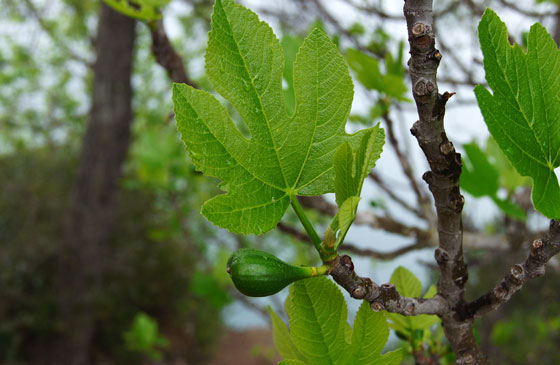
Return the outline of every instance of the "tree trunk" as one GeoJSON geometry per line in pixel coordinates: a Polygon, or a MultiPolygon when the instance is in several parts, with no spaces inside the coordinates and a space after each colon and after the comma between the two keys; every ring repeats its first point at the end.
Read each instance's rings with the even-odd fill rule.
{"type": "Polygon", "coordinates": [[[101,3],[97,36],[95,45],[96,57],[90,118],[83,142],[83,146],[72,197],[65,223],[65,231],[61,246],[61,259],[55,278],[56,302],[63,328],[43,352],[39,363],[80,365],[91,363],[91,345],[95,319],[95,303],[106,264],[106,254],[113,227],[113,219],[122,165],[127,153],[132,119],[132,93],[131,80],[135,31],[135,21],[114,11],[101,3]]]}

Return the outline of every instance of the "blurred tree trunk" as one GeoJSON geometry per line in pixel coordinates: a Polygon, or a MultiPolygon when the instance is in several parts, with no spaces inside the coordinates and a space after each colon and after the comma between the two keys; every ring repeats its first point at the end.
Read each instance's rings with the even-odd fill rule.
{"type": "Polygon", "coordinates": [[[96,60],[93,70],[93,91],[89,123],[85,134],[71,202],[67,213],[64,236],[62,242],[62,257],[54,280],[57,307],[63,328],[47,347],[42,349],[42,358],[39,363],[80,365],[91,363],[91,344],[94,331],[95,311],[95,301],[99,299],[100,284],[106,264],[106,255],[112,232],[116,198],[122,165],[127,153],[132,119],[132,93],[131,80],[135,31],[135,21],[114,11],[102,3],[100,7],[98,29],[95,46],[96,60]]]}

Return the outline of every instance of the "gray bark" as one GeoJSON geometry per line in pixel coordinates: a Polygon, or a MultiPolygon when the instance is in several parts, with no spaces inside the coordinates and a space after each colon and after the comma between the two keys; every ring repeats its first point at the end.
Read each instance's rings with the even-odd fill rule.
{"type": "Polygon", "coordinates": [[[464,199],[459,190],[459,179],[461,172],[461,155],[456,153],[452,142],[448,140],[444,127],[445,104],[452,94],[447,93],[439,94],[436,78],[437,70],[442,56],[435,46],[434,26],[431,0],[405,0],[404,11],[408,29],[411,57],[408,64],[412,83],[412,89],[418,112],[419,120],[413,125],[411,132],[416,138],[428,161],[431,170],[425,173],[424,177],[434,198],[437,214],[439,245],[435,254],[441,273],[437,291],[447,302],[447,310],[440,315],[445,333],[459,364],[483,363],[487,362],[476,343],[473,333],[473,320],[469,318],[462,320],[456,315],[464,305],[464,288],[469,275],[464,261],[462,247],[463,230],[461,217],[464,199]]]}
{"type": "Polygon", "coordinates": [[[96,59],[93,70],[94,74],[92,100],[89,122],[85,135],[73,193],[65,224],[65,231],[61,246],[62,255],[55,278],[56,303],[61,322],[64,326],[44,351],[39,363],[83,365],[91,363],[91,342],[94,331],[95,303],[106,264],[106,254],[113,228],[113,221],[121,169],[127,153],[132,119],[132,93],[131,80],[135,31],[135,21],[114,11],[101,2],[96,44],[96,59]]]}

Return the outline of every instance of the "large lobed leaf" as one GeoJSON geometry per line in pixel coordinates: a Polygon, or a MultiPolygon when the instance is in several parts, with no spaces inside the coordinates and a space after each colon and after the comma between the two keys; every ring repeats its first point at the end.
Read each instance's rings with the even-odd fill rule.
{"type": "Polygon", "coordinates": [[[284,57],[279,41],[266,23],[260,22],[256,14],[230,0],[216,0],[205,60],[207,74],[215,89],[233,105],[250,131],[250,140],[240,133],[224,107],[211,95],[182,84],[174,84],[173,97],[178,129],[195,166],[206,175],[215,176],[222,180],[220,188],[227,193],[215,197],[204,204],[201,212],[213,223],[234,232],[260,234],[274,228],[283,215],[293,197],[297,195],[320,195],[334,190],[333,156],[338,146],[347,141],[356,146],[362,133],[351,136],[346,134],[345,127],[353,96],[353,85],[347,68],[336,47],[322,30],[316,29],[305,39],[298,52],[293,69],[295,100],[295,114],[289,117],[285,107],[282,86],[282,76],[284,68],[284,57]]]}
{"type": "Polygon", "coordinates": [[[284,360],[281,364],[345,364],[349,365],[358,364],[399,364],[402,355],[399,350],[384,354],[380,354],[387,341],[389,333],[388,325],[383,313],[376,313],[371,310],[368,303],[364,301],[357,314],[353,331],[346,321],[347,317],[347,308],[342,294],[336,284],[324,277],[318,277],[297,282],[290,287],[290,293],[286,302],[286,308],[290,321],[290,326],[289,330],[279,317],[271,311],[275,345],[284,360]]]}
{"type": "Polygon", "coordinates": [[[478,103],[490,132],[506,156],[521,175],[533,178],[533,188],[532,197],[535,208],[549,218],[560,218],[560,189],[554,169],[560,165],[560,53],[557,46],[544,27],[537,23],[531,27],[528,37],[528,50],[526,55],[518,44],[511,46],[508,41],[506,26],[492,10],[488,9],[484,14],[478,26],[480,43],[484,57],[484,66],[487,80],[493,94],[479,84],[475,89],[478,103]]]}

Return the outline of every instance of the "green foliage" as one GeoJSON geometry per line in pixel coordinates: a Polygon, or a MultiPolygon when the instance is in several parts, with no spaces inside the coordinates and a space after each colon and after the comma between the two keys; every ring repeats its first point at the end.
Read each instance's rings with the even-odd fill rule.
{"type": "Polygon", "coordinates": [[[271,311],[275,343],[277,348],[284,360],[281,364],[399,364],[401,357],[401,353],[396,351],[381,355],[380,353],[388,339],[389,329],[383,314],[371,311],[367,302],[363,303],[356,317],[353,331],[347,323],[347,310],[343,295],[333,282],[325,278],[317,278],[309,280],[298,281],[290,287],[290,293],[286,301],[286,308],[289,318],[289,330],[279,317],[271,311]]]}
{"type": "Polygon", "coordinates": [[[492,10],[488,9],[484,14],[479,24],[479,37],[484,59],[486,78],[493,94],[479,84],[475,89],[478,103],[490,132],[506,156],[521,175],[530,176],[533,180],[532,200],[536,209],[549,218],[560,218],[560,188],[554,169],[560,165],[560,76],[560,53],[554,41],[543,26],[537,23],[531,27],[528,38],[528,50],[525,54],[519,45],[509,46],[506,26],[492,10]]]}
{"type": "Polygon", "coordinates": [[[165,7],[170,0],[103,0],[104,2],[115,10],[130,17],[145,21],[153,21],[161,18],[161,11],[163,7],[165,7]]]}
{"type": "Polygon", "coordinates": [[[254,13],[230,0],[218,0],[215,4],[206,58],[206,70],[214,88],[236,108],[251,134],[250,140],[244,137],[231,119],[226,110],[212,95],[181,84],[174,84],[173,97],[178,128],[191,158],[200,171],[223,180],[219,187],[227,193],[217,196],[203,204],[202,212],[210,221],[233,232],[259,234],[273,229],[282,217],[292,199],[297,195],[318,195],[333,191],[333,156],[337,148],[345,141],[357,146],[362,132],[352,136],[346,134],[344,127],[349,113],[353,94],[352,82],[345,64],[336,47],[322,31],[316,29],[303,41],[294,64],[295,114],[291,117],[287,115],[281,85],[284,57],[280,44],[268,25],[260,21],[254,13]]]}
{"type": "Polygon", "coordinates": [[[385,65],[385,74],[381,71],[378,59],[371,56],[359,50],[349,48],[346,54],[346,58],[350,66],[355,73],[359,81],[369,90],[376,90],[388,97],[401,101],[411,101],[405,95],[408,90],[404,82],[404,69],[402,65],[402,51],[404,44],[400,43],[400,48],[399,55],[395,61],[390,51],[386,53],[385,65]]]}
{"type": "Polygon", "coordinates": [[[225,286],[214,277],[205,272],[197,271],[192,275],[190,286],[190,292],[195,296],[206,299],[215,309],[220,309],[231,302],[231,297],[227,294],[225,286]]]}
{"type": "MultiPolygon", "coordinates": [[[[439,322],[438,316],[432,315],[404,316],[394,313],[388,313],[388,319],[391,321],[390,326],[396,331],[408,339],[415,340],[424,339],[424,330],[428,330],[435,324],[439,322]],[[420,331],[420,336],[417,335],[420,331]]],[[[404,267],[400,266],[393,272],[390,282],[395,285],[397,290],[402,296],[411,297],[420,297],[422,288],[420,282],[417,277],[404,267]]],[[[438,292],[433,284],[422,297],[427,298],[431,298],[438,292]]]]}
{"type": "Polygon", "coordinates": [[[162,354],[157,348],[166,348],[169,344],[166,338],[161,335],[158,330],[158,326],[157,321],[141,311],[136,316],[129,330],[123,334],[127,348],[131,351],[140,353],[150,357],[153,361],[158,361],[162,359],[162,354]]]}
{"type": "Polygon", "coordinates": [[[486,196],[491,198],[502,211],[511,217],[520,220],[524,220],[526,215],[522,208],[507,199],[500,199],[498,195],[500,175],[498,169],[489,161],[488,157],[475,142],[463,145],[466,155],[463,159],[463,165],[460,183],[462,188],[474,197],[481,197],[486,196]]]}
{"type": "Polygon", "coordinates": [[[336,249],[341,245],[344,238],[355,218],[363,184],[369,173],[374,167],[381,154],[385,137],[383,129],[378,125],[365,131],[362,137],[359,147],[354,151],[349,143],[342,144],[336,152],[334,158],[334,162],[335,178],[334,185],[336,200],[339,210],[329,226],[325,235],[325,241],[327,245],[332,246],[336,249]]]}
{"type": "Polygon", "coordinates": [[[509,195],[513,194],[517,188],[531,185],[531,179],[528,177],[524,177],[519,174],[511,164],[507,158],[503,153],[493,138],[490,135],[486,142],[485,152],[490,161],[499,173],[499,185],[507,190],[508,194],[509,195]]]}
{"type": "MultiPolygon", "coordinates": [[[[193,229],[187,234],[176,225],[178,212],[187,212],[197,204],[198,186],[206,185],[202,178],[191,173],[183,176],[194,196],[176,196],[163,194],[151,184],[130,181],[137,179],[132,169],[123,178],[124,184],[114,218],[115,230],[109,249],[110,264],[99,291],[94,292],[97,305],[95,313],[96,333],[94,344],[97,353],[118,363],[139,363],[139,353],[128,351],[123,334],[130,326],[138,311],[149,313],[160,323],[162,333],[181,333],[187,325],[194,333],[181,339],[189,350],[186,356],[194,362],[207,355],[221,324],[218,310],[214,305],[213,297],[199,293],[192,293],[194,263],[203,259],[188,244],[196,241],[198,232],[193,229]]],[[[66,326],[65,318],[56,313],[53,303],[56,292],[52,288],[52,281],[60,251],[59,244],[77,162],[77,152],[69,148],[45,148],[32,150],[23,149],[14,154],[0,156],[0,227],[0,240],[2,247],[0,254],[0,328],[0,363],[29,363],[29,348],[36,346],[39,340],[51,336],[59,326],[66,326]]],[[[180,223],[185,226],[185,221],[194,227],[208,225],[199,214],[193,213],[191,217],[180,223]]],[[[184,151],[180,148],[176,151],[184,162],[184,151]]],[[[173,130],[173,126],[161,124],[161,129],[173,130]]]]}

